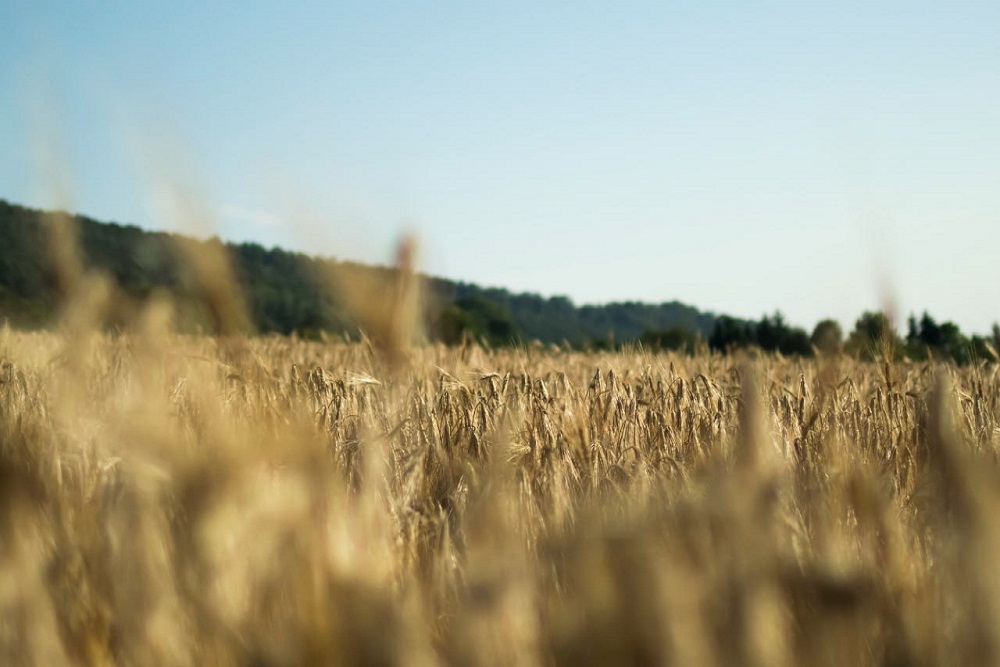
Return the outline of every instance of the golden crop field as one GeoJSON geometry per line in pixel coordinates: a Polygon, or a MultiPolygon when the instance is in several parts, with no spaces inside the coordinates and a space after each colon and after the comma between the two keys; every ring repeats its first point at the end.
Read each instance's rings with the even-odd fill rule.
{"type": "Polygon", "coordinates": [[[1000,659],[1000,451],[998,367],[862,363],[843,356],[803,361],[745,354],[682,356],[643,352],[585,353],[535,347],[498,351],[425,345],[392,360],[370,343],[305,342],[287,338],[187,337],[169,334],[151,317],[124,334],[66,328],[54,333],[0,332],[0,665],[867,665],[996,664],[1000,659]]]}

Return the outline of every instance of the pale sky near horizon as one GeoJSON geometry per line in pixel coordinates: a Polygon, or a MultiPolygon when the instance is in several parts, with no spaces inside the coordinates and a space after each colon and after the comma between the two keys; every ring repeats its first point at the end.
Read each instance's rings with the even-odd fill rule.
{"type": "Polygon", "coordinates": [[[1000,199],[1000,2],[854,2],[502,2],[187,2],[95,3],[5,0],[0,9],[0,198],[35,206],[63,205],[92,217],[151,228],[180,228],[178,221],[159,217],[151,193],[174,173],[196,189],[214,224],[201,232],[354,260],[387,262],[400,232],[414,231],[423,249],[421,268],[432,274],[521,291],[567,295],[577,303],[679,300],[705,310],[753,318],[780,309],[789,321],[810,329],[821,317],[834,316],[849,328],[860,313],[894,303],[901,319],[927,309],[938,321],[953,320],[967,332],[986,332],[1000,317],[1000,272],[996,265],[1000,199]],[[53,180],[39,165],[42,144],[52,145],[62,161],[65,187],[55,202],[53,180]]]}

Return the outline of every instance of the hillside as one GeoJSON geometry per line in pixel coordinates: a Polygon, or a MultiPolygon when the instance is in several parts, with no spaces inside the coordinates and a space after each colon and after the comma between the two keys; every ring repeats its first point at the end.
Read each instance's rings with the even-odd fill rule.
{"type": "MultiPolygon", "coordinates": [[[[656,305],[633,302],[578,307],[565,297],[552,298],[430,277],[429,281],[432,334],[449,340],[467,329],[500,343],[515,338],[553,343],[569,342],[575,345],[612,339],[619,342],[634,340],[647,331],[681,326],[708,336],[715,322],[714,315],[675,301],[656,305]]],[[[359,272],[383,272],[388,269],[323,259],[251,243],[235,244],[224,244],[245,295],[252,324],[259,332],[306,333],[352,331],[356,327],[340,303],[328,294],[317,277],[328,263],[359,272]]],[[[85,265],[111,275],[128,299],[137,302],[158,290],[169,292],[179,303],[188,305],[189,321],[198,322],[196,299],[185,267],[174,250],[178,235],[147,231],[134,226],[102,222],[77,214],[75,220],[85,265]]],[[[55,278],[49,258],[49,241],[42,221],[46,213],[0,200],[0,317],[20,327],[40,327],[52,322],[57,312],[58,301],[55,278]]],[[[202,243],[223,243],[216,238],[202,243]]]]}

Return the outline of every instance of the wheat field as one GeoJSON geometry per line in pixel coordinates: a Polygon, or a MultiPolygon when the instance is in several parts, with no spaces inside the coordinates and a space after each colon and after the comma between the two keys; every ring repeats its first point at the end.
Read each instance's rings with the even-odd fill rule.
{"type": "MultiPolygon", "coordinates": [[[[995,664],[1000,662],[1000,588],[993,573],[1000,542],[991,513],[999,503],[1000,389],[996,364],[964,367],[905,362],[866,363],[842,354],[807,360],[745,352],[684,356],[627,347],[616,352],[580,352],[535,344],[492,350],[472,342],[452,348],[428,343],[422,331],[422,286],[414,273],[412,241],[403,241],[397,268],[370,280],[336,271],[321,277],[355,315],[364,334],[360,342],[250,336],[239,286],[218,246],[178,244],[214,335],[180,335],[171,298],[155,295],[113,332],[107,319],[120,290],[108,277],[85,266],[68,220],[51,220],[52,260],[64,305],[58,327],[48,332],[0,331],[0,665],[608,665],[995,664]]],[[[881,359],[896,358],[886,341],[881,359]]]]}
{"type": "Polygon", "coordinates": [[[125,333],[66,327],[46,334],[0,329],[0,665],[897,665],[1000,663],[999,531],[1000,388],[997,365],[870,364],[839,356],[804,361],[750,354],[681,356],[646,352],[586,353],[534,346],[505,350],[425,345],[393,359],[373,343],[305,342],[290,337],[177,336],[149,316],[125,333]]]}

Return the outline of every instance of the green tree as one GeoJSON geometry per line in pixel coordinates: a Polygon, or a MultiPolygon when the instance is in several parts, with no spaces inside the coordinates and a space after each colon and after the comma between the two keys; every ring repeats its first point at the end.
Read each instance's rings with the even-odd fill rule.
{"type": "Polygon", "coordinates": [[[720,316],[716,321],[708,341],[711,349],[721,351],[728,351],[732,349],[746,347],[756,342],[756,334],[752,323],[727,316],[720,316]]]}
{"type": "Polygon", "coordinates": [[[517,327],[506,308],[495,302],[476,297],[467,297],[447,306],[441,314],[437,323],[437,334],[442,341],[448,344],[456,344],[469,337],[493,346],[512,345],[520,340],[520,335],[517,327]]]}
{"type": "Polygon", "coordinates": [[[906,353],[911,358],[921,360],[932,358],[951,361],[963,365],[982,358],[990,358],[983,344],[985,339],[970,341],[953,322],[938,323],[925,311],[919,321],[912,315],[908,321],[908,332],[906,342],[906,353]]]}
{"type": "Polygon", "coordinates": [[[830,355],[839,352],[843,345],[843,334],[841,326],[836,320],[830,319],[824,319],[817,323],[813,330],[810,340],[811,344],[822,354],[830,355]]]}
{"type": "Polygon", "coordinates": [[[870,360],[885,358],[896,359],[902,354],[902,342],[896,334],[890,318],[884,312],[873,312],[865,311],[857,321],[845,345],[845,350],[863,359],[870,360]]]}
{"type": "Polygon", "coordinates": [[[772,316],[764,316],[755,328],[755,337],[756,343],[761,349],[771,352],[776,351],[786,355],[812,356],[812,348],[808,334],[802,329],[788,325],[780,311],[776,311],[772,316]]]}
{"type": "Polygon", "coordinates": [[[694,353],[701,335],[686,327],[673,327],[668,329],[656,331],[647,331],[640,338],[641,345],[654,350],[670,350],[694,353]]]}

